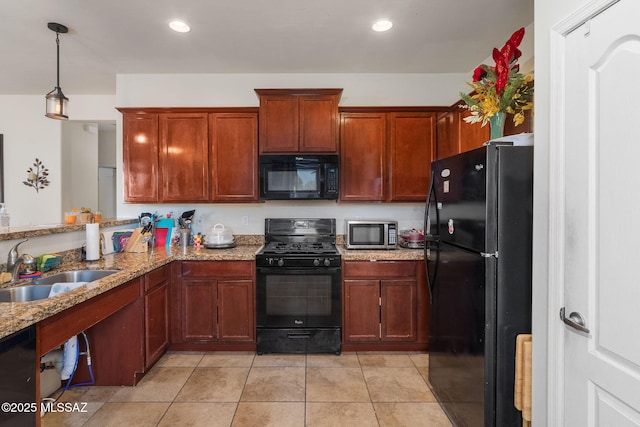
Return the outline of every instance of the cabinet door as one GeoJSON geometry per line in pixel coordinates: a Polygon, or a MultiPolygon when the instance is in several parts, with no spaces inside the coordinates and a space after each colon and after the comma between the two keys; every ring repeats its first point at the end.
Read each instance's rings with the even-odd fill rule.
{"type": "Polygon", "coordinates": [[[438,113],[436,124],[436,159],[440,159],[460,153],[459,144],[459,134],[458,123],[460,119],[459,114],[455,114],[454,112],[448,112],[444,113],[438,113]]]}
{"type": "Polygon", "coordinates": [[[160,194],[161,202],[188,202],[207,201],[209,197],[208,134],[208,115],[204,113],[168,113],[159,115],[160,125],[160,167],[159,171],[162,183],[160,194]]]}
{"type": "Polygon", "coordinates": [[[417,302],[416,299],[416,280],[381,280],[381,337],[382,341],[415,341],[417,336],[416,315],[417,302]]]}
{"type": "Polygon", "coordinates": [[[222,341],[254,341],[255,337],[254,302],[254,282],[251,280],[220,280],[218,283],[218,321],[219,339],[222,341]]]}
{"type": "Polygon", "coordinates": [[[458,145],[460,153],[468,151],[482,146],[490,137],[490,127],[488,124],[483,127],[480,123],[467,123],[463,119],[471,114],[468,110],[462,110],[464,111],[453,113],[458,115],[459,139],[458,145]]]}
{"type": "Polygon", "coordinates": [[[232,202],[255,201],[259,200],[258,187],[258,143],[257,139],[258,117],[256,113],[211,113],[209,118],[211,179],[211,199],[215,201],[228,201],[232,202]]]}
{"type": "Polygon", "coordinates": [[[216,286],[216,282],[209,280],[187,280],[183,279],[182,286],[182,332],[183,340],[187,342],[208,341],[213,341],[217,339],[216,286]]]}
{"type": "Polygon", "coordinates": [[[344,280],[344,305],[343,310],[344,314],[343,335],[343,339],[350,342],[375,341],[380,341],[380,280],[344,280]]]}
{"type": "Polygon", "coordinates": [[[260,105],[259,144],[260,153],[279,153],[294,152],[298,151],[299,121],[298,117],[299,113],[298,100],[298,96],[276,95],[263,96],[260,96],[260,105]]]}
{"type": "Polygon", "coordinates": [[[304,152],[327,153],[338,153],[338,96],[334,95],[329,95],[325,96],[299,96],[299,151],[304,152]]]}
{"type": "Polygon", "coordinates": [[[144,298],[145,302],[145,367],[148,368],[164,353],[169,344],[169,287],[168,282],[155,287],[150,291],[146,293],[144,298]]]}
{"type": "Polygon", "coordinates": [[[385,162],[386,154],[386,113],[341,113],[340,135],[341,141],[340,146],[341,158],[340,201],[383,201],[385,197],[385,190],[386,168],[385,162]]]}
{"type": "Polygon", "coordinates": [[[388,201],[425,201],[430,179],[430,166],[435,157],[435,121],[436,117],[434,113],[389,113],[389,160],[390,180],[388,201]]]}
{"type": "Polygon", "coordinates": [[[159,160],[158,155],[158,114],[123,114],[123,154],[124,188],[124,201],[134,203],[159,202],[158,175],[159,160]]]}

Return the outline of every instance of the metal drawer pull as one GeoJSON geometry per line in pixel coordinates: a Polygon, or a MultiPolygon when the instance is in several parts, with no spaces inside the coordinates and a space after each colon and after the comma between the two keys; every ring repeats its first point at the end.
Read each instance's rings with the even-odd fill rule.
{"type": "Polygon", "coordinates": [[[565,315],[565,307],[560,308],[560,317],[565,324],[573,328],[586,333],[588,333],[591,331],[585,327],[585,323],[584,319],[580,313],[575,312],[571,312],[568,318],[565,315]]]}

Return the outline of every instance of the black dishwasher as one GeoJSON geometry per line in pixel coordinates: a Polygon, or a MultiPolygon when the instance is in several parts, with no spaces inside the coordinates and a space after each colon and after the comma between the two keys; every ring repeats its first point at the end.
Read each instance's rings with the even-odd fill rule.
{"type": "Polygon", "coordinates": [[[31,326],[4,338],[0,339],[0,403],[2,407],[0,411],[0,426],[36,426],[36,414],[35,410],[36,400],[36,337],[35,326],[31,326]]]}

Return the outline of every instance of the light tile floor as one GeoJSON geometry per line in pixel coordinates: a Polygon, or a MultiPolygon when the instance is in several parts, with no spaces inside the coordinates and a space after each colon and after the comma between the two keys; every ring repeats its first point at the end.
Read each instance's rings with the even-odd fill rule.
{"type": "Polygon", "coordinates": [[[432,394],[427,381],[428,355],[423,353],[344,353],[340,355],[267,355],[257,356],[252,353],[224,352],[207,353],[183,352],[168,352],[152,369],[136,387],[73,387],[62,396],[61,402],[86,403],[86,412],[58,412],[46,414],[42,420],[42,427],[71,426],[96,426],[138,427],[149,426],[264,427],[268,426],[289,427],[332,427],[336,426],[381,427],[401,426],[428,427],[452,426],[432,394]]]}

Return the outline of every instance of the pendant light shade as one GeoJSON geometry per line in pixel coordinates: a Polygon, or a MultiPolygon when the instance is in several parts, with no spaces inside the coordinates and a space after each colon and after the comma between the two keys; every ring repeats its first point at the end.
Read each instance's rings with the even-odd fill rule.
{"type": "Polygon", "coordinates": [[[68,28],[62,24],[54,23],[48,23],[47,25],[50,30],[56,32],[57,58],[57,79],[56,87],[46,95],[46,117],[61,120],[68,120],[68,98],[63,93],[60,87],[60,71],[59,34],[68,32],[68,28]]]}

